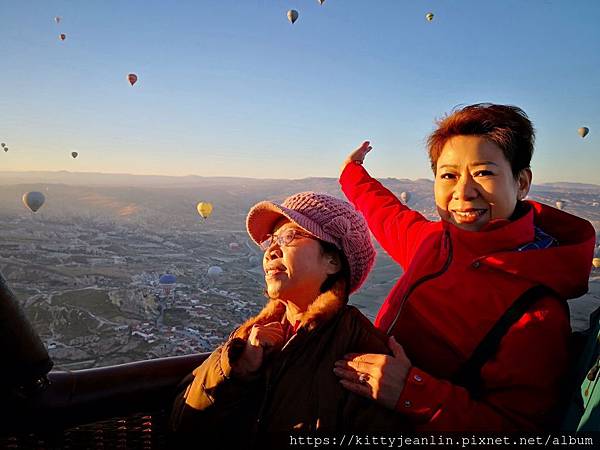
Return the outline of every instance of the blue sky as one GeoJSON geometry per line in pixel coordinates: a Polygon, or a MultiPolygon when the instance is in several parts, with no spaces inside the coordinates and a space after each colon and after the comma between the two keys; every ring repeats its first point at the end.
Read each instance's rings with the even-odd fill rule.
{"type": "Polygon", "coordinates": [[[485,101],[519,105],[529,114],[538,132],[533,164],[534,182],[565,181],[600,183],[600,2],[593,0],[412,1],[390,0],[326,0],[322,7],[316,0],[199,0],[195,1],[109,0],[98,1],[0,0],[0,141],[8,143],[9,152],[0,154],[0,170],[58,170],[170,175],[243,176],[270,178],[335,177],[344,156],[366,138],[375,146],[366,163],[370,172],[377,177],[431,178],[424,142],[436,119],[457,105],[485,101]],[[293,25],[286,20],[287,9],[299,10],[299,20],[293,25]],[[140,76],[133,88],[125,78],[130,71],[140,76]],[[581,125],[592,130],[584,140],[576,134],[581,125]],[[429,10],[436,15],[431,23],[424,19],[429,10]],[[73,150],[81,154],[75,161],[69,156],[73,150]],[[63,43],[57,38],[61,32],[68,36],[63,43]]]}

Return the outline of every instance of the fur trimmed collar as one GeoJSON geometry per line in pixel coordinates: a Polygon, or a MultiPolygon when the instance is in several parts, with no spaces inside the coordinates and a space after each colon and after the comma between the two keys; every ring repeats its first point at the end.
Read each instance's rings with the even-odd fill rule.
{"type": "MultiPolygon", "coordinates": [[[[347,298],[344,297],[339,290],[334,288],[318,296],[310,305],[307,310],[303,315],[300,324],[300,328],[304,328],[308,331],[314,330],[317,326],[326,322],[332,318],[347,302],[347,298]]],[[[244,323],[233,333],[232,337],[238,337],[247,340],[253,325],[257,324],[264,325],[271,322],[282,322],[286,312],[286,306],[283,301],[275,299],[271,299],[259,314],[249,319],[244,323]]]]}

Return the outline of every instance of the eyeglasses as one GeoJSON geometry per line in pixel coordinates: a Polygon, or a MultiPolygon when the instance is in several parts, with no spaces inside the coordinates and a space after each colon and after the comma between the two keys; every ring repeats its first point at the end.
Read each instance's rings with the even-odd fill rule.
{"type": "Polygon", "coordinates": [[[275,242],[281,247],[289,245],[294,239],[298,236],[304,237],[312,239],[319,239],[314,236],[310,234],[306,233],[294,228],[289,228],[279,234],[267,234],[265,240],[260,243],[260,248],[265,251],[275,242]]]}

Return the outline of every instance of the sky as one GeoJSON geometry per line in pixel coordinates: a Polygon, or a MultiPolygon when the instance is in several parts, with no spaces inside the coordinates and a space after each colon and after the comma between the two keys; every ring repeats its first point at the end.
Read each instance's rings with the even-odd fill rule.
{"type": "Polygon", "coordinates": [[[517,105],[526,111],[538,132],[533,163],[534,183],[562,181],[600,183],[600,4],[597,0],[439,0],[326,0],[322,6],[315,0],[104,0],[100,1],[0,0],[0,138],[10,149],[0,154],[0,171],[59,170],[87,172],[275,178],[336,177],[344,157],[366,139],[374,146],[365,164],[374,177],[431,178],[425,143],[437,120],[457,106],[486,101],[517,105]],[[300,13],[292,26],[285,13],[292,8],[300,13]],[[137,73],[139,82],[130,87],[126,74],[137,73]],[[584,140],[576,132],[581,125],[591,129],[584,140]],[[431,23],[424,18],[428,12],[435,13],[431,23]],[[66,33],[66,41],[58,40],[59,33],[66,33]],[[70,157],[72,150],[79,153],[77,160],[70,157]]]}

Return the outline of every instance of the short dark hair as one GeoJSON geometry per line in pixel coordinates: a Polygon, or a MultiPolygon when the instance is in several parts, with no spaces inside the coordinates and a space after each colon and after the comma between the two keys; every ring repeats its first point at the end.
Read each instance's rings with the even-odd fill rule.
{"type": "Polygon", "coordinates": [[[462,107],[458,107],[450,114],[436,121],[437,128],[428,138],[428,151],[432,169],[435,176],[437,169],[437,162],[445,145],[452,137],[460,135],[474,135],[483,137],[494,143],[501,148],[505,157],[511,165],[513,176],[516,180],[523,169],[529,168],[534,149],[535,131],[531,122],[525,112],[516,106],[487,103],[479,103],[462,107]]]}

